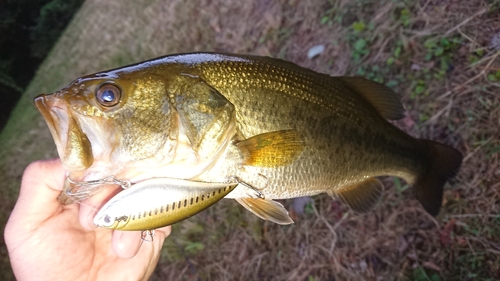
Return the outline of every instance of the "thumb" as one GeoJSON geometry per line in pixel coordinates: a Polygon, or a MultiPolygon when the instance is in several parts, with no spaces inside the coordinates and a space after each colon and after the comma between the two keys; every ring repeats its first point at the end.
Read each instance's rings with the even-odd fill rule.
{"type": "Polygon", "coordinates": [[[162,246],[166,237],[170,235],[171,230],[171,226],[167,226],[153,230],[148,234],[144,231],[121,231],[115,230],[113,233],[112,245],[115,252],[119,257],[128,259],[134,257],[139,251],[144,240],[148,242],[148,243],[153,242],[157,245],[156,249],[161,249],[162,246]]]}
{"type": "Polygon", "coordinates": [[[65,177],[65,172],[59,159],[53,159],[34,162],[27,167],[23,175],[19,197],[9,220],[20,220],[25,227],[36,226],[41,222],[46,220],[51,217],[56,213],[62,210],[62,206],[59,202],[57,198],[62,190],[65,177]]]}

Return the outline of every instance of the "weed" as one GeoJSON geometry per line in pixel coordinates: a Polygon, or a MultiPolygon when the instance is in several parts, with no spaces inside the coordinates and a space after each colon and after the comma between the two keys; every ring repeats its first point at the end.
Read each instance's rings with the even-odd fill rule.
{"type": "Polygon", "coordinates": [[[184,251],[189,254],[196,254],[201,251],[205,248],[204,244],[200,242],[192,242],[188,241],[186,244],[185,248],[184,246],[184,251]]]}
{"type": "Polygon", "coordinates": [[[440,281],[442,280],[437,273],[433,272],[432,273],[428,273],[425,269],[421,267],[417,267],[417,268],[413,270],[411,280],[414,281],[440,281]]]}
{"type": "Polygon", "coordinates": [[[482,280],[489,281],[498,280],[490,274],[495,267],[495,265],[491,263],[491,255],[480,251],[473,253],[464,253],[458,256],[456,263],[453,263],[452,270],[457,272],[457,276],[456,280],[482,280]]]}
{"type": "Polygon", "coordinates": [[[313,215],[314,213],[314,206],[313,208],[314,201],[307,203],[304,208],[304,213],[308,215],[313,215]]]}
{"type": "Polygon", "coordinates": [[[409,186],[408,184],[403,185],[400,179],[396,177],[393,178],[395,188],[398,193],[401,193],[410,187],[409,186]]]}
{"type": "Polygon", "coordinates": [[[438,79],[442,79],[445,74],[453,69],[453,54],[457,47],[461,44],[462,40],[460,37],[449,38],[444,38],[438,39],[434,37],[424,40],[424,47],[426,48],[425,61],[429,61],[433,60],[437,62],[439,66],[436,73],[434,77],[438,79]]]}
{"type": "Polygon", "coordinates": [[[335,18],[335,13],[336,9],[334,8],[330,8],[326,10],[324,14],[321,18],[320,23],[322,25],[326,25],[324,24],[331,26],[333,25],[333,20],[331,20],[335,18]]]}
{"type": "Polygon", "coordinates": [[[369,54],[369,50],[367,46],[367,42],[366,39],[362,38],[359,38],[355,40],[352,46],[353,47],[353,51],[352,56],[355,62],[359,62],[363,57],[369,54]]]}
{"type": "Polygon", "coordinates": [[[406,8],[400,10],[398,20],[401,21],[402,25],[405,27],[409,27],[410,23],[411,23],[411,19],[412,17],[410,11],[406,8]]]}
{"type": "Polygon", "coordinates": [[[471,65],[472,65],[478,62],[482,57],[483,59],[484,54],[484,50],[480,49],[476,51],[469,54],[469,58],[468,60],[471,65]]]}
{"type": "Polygon", "coordinates": [[[353,61],[357,64],[361,62],[363,58],[367,56],[370,52],[369,45],[370,39],[365,38],[366,36],[365,32],[369,29],[373,30],[373,24],[368,25],[371,28],[367,28],[367,25],[363,21],[359,21],[353,23],[351,27],[352,31],[351,35],[348,38],[348,40],[351,45],[352,50],[351,54],[353,61]]]}
{"type": "Polygon", "coordinates": [[[500,70],[497,70],[497,71],[493,73],[489,73],[487,76],[487,79],[492,82],[496,82],[500,81],[500,70]]]}
{"type": "Polygon", "coordinates": [[[403,49],[403,45],[401,40],[397,40],[395,45],[394,46],[390,56],[387,58],[386,63],[389,67],[390,66],[394,65],[401,55],[403,49]]]}

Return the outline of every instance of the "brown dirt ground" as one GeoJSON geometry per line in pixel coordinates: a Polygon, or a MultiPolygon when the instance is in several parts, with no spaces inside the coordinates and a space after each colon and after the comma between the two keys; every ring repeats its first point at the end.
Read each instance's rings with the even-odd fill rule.
{"type": "MultiPolygon", "coordinates": [[[[427,215],[402,182],[385,178],[387,188],[378,207],[368,214],[355,214],[325,195],[316,196],[303,214],[294,214],[295,225],[281,226],[260,220],[230,200],[224,200],[208,210],[176,225],[163,250],[163,256],[151,280],[500,280],[500,169],[498,164],[500,148],[500,47],[494,48],[495,35],[500,39],[500,2],[491,0],[393,1],[346,0],[316,1],[237,1],[233,0],[169,1],[147,1],[87,0],[34,78],[0,138],[0,181],[6,183],[0,194],[2,198],[0,222],[3,226],[15,201],[20,177],[25,166],[32,160],[56,156],[47,128],[30,103],[35,95],[56,90],[81,75],[171,53],[198,51],[216,51],[274,56],[295,62],[300,65],[333,75],[361,75],[390,84],[401,94],[409,115],[395,124],[414,136],[443,142],[458,148],[465,156],[463,166],[458,176],[446,189],[443,211],[436,219],[427,215]],[[324,44],[326,49],[319,57],[307,59],[307,50],[317,44],[324,44]]],[[[0,269],[5,280],[12,279],[5,247],[0,247],[3,258],[0,269]]],[[[282,202],[291,210],[292,200],[282,202]]]]}

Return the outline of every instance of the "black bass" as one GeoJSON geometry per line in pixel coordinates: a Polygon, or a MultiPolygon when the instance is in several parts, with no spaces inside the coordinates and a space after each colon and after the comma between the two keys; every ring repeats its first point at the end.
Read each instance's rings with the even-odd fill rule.
{"type": "MultiPolygon", "coordinates": [[[[416,198],[430,214],[436,215],[441,207],[444,183],[458,172],[462,159],[461,153],[451,147],[431,141],[415,139],[387,122],[404,117],[404,109],[398,96],[386,86],[358,77],[333,77],[306,69],[289,62],[266,57],[209,53],[194,53],[167,56],[132,65],[79,78],[60,91],[35,98],[35,104],[46,120],[68,174],[66,194],[79,194],[79,186],[72,185],[73,181],[91,181],[112,175],[119,179],[135,182],[154,177],[163,177],[210,182],[222,182],[228,178],[237,178],[239,185],[225,198],[233,198],[261,218],[284,224],[292,222],[282,205],[273,200],[326,193],[343,201],[356,211],[367,211],[379,200],[383,187],[378,176],[394,176],[402,178],[412,186],[416,198]]],[[[63,194],[60,199],[70,204],[68,197],[63,194]]],[[[87,186],[83,197],[91,195],[87,186]]]]}

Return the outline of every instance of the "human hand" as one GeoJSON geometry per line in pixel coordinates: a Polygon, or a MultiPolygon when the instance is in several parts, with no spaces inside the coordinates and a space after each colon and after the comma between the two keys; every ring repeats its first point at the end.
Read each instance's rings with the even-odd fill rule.
{"type": "Polygon", "coordinates": [[[9,253],[11,264],[17,280],[147,280],[152,273],[158,261],[161,248],[165,239],[169,235],[171,228],[167,227],[156,230],[152,242],[143,242],[141,232],[133,232],[113,231],[108,229],[96,228],[91,223],[92,214],[96,212],[96,208],[91,206],[100,206],[101,202],[94,201],[92,205],[86,204],[75,204],[64,206],[60,204],[57,198],[62,189],[65,178],[65,173],[59,159],[35,162],[27,167],[23,176],[19,198],[6,226],[4,236],[9,253]]]}

